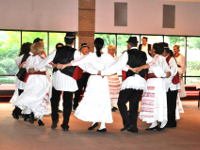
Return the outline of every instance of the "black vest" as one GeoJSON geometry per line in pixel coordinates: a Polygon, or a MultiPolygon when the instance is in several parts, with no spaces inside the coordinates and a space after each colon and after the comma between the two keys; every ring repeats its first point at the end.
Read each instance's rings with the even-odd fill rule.
{"type": "MultiPolygon", "coordinates": [[[[62,64],[66,64],[74,60],[74,52],[77,50],[73,48],[68,46],[63,46],[65,47],[61,47],[57,48],[57,51],[55,56],[53,60],[53,63],[57,64],[58,63],[62,64]]],[[[72,77],[76,68],[76,66],[69,66],[71,67],[67,67],[62,70],[60,70],[63,73],[72,77]]],[[[53,72],[56,72],[58,69],[55,67],[53,70],[53,72]]]]}
{"type": "MultiPolygon", "coordinates": [[[[127,65],[128,65],[133,68],[141,66],[146,64],[147,56],[146,58],[146,53],[137,49],[132,49],[127,51],[128,55],[128,60],[127,65]]],[[[145,76],[145,72],[146,74],[147,69],[143,69],[143,70],[139,72],[139,75],[144,78],[145,76]]],[[[129,70],[126,73],[126,78],[130,76],[133,76],[135,73],[129,70]]]]}

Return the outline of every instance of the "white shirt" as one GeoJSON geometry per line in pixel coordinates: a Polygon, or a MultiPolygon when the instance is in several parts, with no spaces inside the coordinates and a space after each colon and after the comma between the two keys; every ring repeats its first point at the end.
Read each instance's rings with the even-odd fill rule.
{"type": "Polygon", "coordinates": [[[184,74],[185,72],[186,67],[185,58],[182,54],[179,53],[179,56],[174,58],[176,59],[178,65],[182,67],[178,67],[178,70],[179,74],[184,74]]]}
{"type": "Polygon", "coordinates": [[[144,45],[146,46],[142,45],[141,47],[141,51],[144,51],[147,55],[148,53],[148,44],[144,45]]]}
{"type": "MultiPolygon", "coordinates": [[[[125,52],[116,60],[116,62],[114,63],[109,67],[102,71],[101,70],[101,75],[110,75],[115,73],[121,70],[128,71],[129,67],[127,64],[128,60],[128,54],[129,53],[125,52]]],[[[146,88],[146,80],[139,75],[137,74],[133,75],[135,76],[131,76],[127,78],[122,83],[121,90],[128,89],[135,89],[139,90],[138,89],[142,90],[146,88]]],[[[137,49],[137,47],[133,47],[130,49],[137,49]]]]}
{"type": "MultiPolygon", "coordinates": [[[[171,75],[169,78],[166,78],[166,84],[168,84],[167,87],[168,85],[168,89],[170,89],[172,91],[180,89],[180,84],[178,83],[179,84],[174,84],[173,85],[172,80],[177,73],[178,69],[176,62],[174,58],[175,57],[171,57],[170,61],[169,59],[169,64],[171,75]]],[[[165,58],[166,59],[168,56],[165,57],[165,58]]]]}
{"type": "MultiPolygon", "coordinates": [[[[64,74],[59,70],[53,73],[53,75],[52,84],[55,89],[59,91],[68,91],[73,92],[77,90],[78,88],[76,80],[70,76],[69,76],[65,74],[64,74]]],[[[56,50],[54,51],[42,61],[34,68],[36,71],[41,70],[39,69],[45,66],[51,62],[52,62],[56,54],[56,51],[58,50],[56,50]]],[[[79,51],[77,49],[74,53],[74,59],[79,59],[81,56],[79,51]]]]}

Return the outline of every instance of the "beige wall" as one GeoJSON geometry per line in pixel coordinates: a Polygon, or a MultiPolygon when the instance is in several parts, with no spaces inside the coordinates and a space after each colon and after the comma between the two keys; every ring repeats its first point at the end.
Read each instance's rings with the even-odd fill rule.
{"type": "MultiPolygon", "coordinates": [[[[95,32],[114,33],[121,33],[144,34],[155,34],[178,35],[193,35],[200,36],[200,3],[194,2],[185,2],[166,0],[96,0],[95,21],[95,32]],[[128,27],[118,27],[114,26],[114,2],[128,2],[128,27]],[[163,4],[167,4],[176,5],[175,29],[162,28],[162,12],[163,4]]],[[[0,0],[0,29],[35,30],[70,31],[78,31],[78,0],[0,0]]]]}
{"type": "Polygon", "coordinates": [[[0,29],[7,29],[38,30],[42,30],[63,31],[78,31],[78,0],[0,0],[0,29]]]}
{"type": "Polygon", "coordinates": [[[200,3],[190,2],[177,2],[161,0],[96,0],[96,22],[95,31],[98,32],[120,33],[124,33],[147,34],[157,34],[178,35],[196,35],[200,36],[200,3]],[[128,2],[128,23],[127,27],[118,27],[114,26],[114,2],[128,2]],[[175,5],[176,8],[175,27],[174,29],[166,28],[162,28],[162,12],[163,4],[175,5]]]}

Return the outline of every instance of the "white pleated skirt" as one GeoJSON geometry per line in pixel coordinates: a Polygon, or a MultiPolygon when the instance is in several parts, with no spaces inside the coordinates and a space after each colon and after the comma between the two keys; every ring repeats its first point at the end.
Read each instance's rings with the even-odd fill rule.
{"type": "Polygon", "coordinates": [[[85,91],[84,96],[76,110],[74,115],[79,119],[83,121],[94,122],[99,122],[112,123],[113,121],[111,110],[111,106],[109,88],[107,75],[106,77],[105,75],[103,79],[100,75],[91,75],[88,80],[87,86],[85,91]]]}
{"type": "Polygon", "coordinates": [[[28,79],[26,83],[26,86],[23,93],[19,96],[15,104],[17,106],[23,110],[30,109],[32,113],[33,112],[35,117],[39,118],[43,116],[44,115],[49,115],[51,112],[49,106],[49,95],[50,85],[48,80],[46,76],[44,75],[29,75],[28,79]]]}

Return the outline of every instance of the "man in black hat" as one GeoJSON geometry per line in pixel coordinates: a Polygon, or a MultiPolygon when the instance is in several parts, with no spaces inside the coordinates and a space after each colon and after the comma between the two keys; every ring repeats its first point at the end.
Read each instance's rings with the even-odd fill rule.
{"type": "MultiPolygon", "coordinates": [[[[85,90],[88,79],[90,75],[90,74],[84,71],[83,72],[82,76],[81,78],[77,80],[78,88],[79,89],[75,92],[74,103],[73,108],[74,110],[78,107],[78,103],[80,98],[80,94],[81,95],[83,88],[85,92],[85,90]]],[[[81,46],[80,51],[82,56],[83,55],[87,55],[90,51],[90,47],[86,44],[88,43],[82,43],[81,46]]]]}
{"type": "Polygon", "coordinates": [[[168,64],[170,68],[171,75],[170,78],[166,79],[168,81],[166,82],[167,88],[167,103],[168,117],[168,121],[165,127],[171,128],[176,127],[177,123],[176,122],[175,116],[176,108],[177,95],[179,88],[180,90],[179,77],[177,71],[178,71],[178,67],[175,58],[174,59],[173,54],[172,50],[169,49],[168,44],[168,43],[163,42],[159,43],[162,44],[164,47],[164,51],[162,55],[165,57],[168,64]]]}
{"type": "Polygon", "coordinates": [[[54,67],[52,77],[53,75],[52,84],[52,96],[50,100],[51,100],[52,115],[52,124],[51,128],[54,129],[57,127],[57,124],[59,120],[58,107],[60,99],[61,93],[63,90],[63,122],[61,126],[64,131],[67,131],[69,127],[68,123],[69,123],[70,116],[72,108],[72,98],[73,92],[75,92],[78,88],[76,81],[73,77],[76,70],[76,67],[67,67],[66,69],[60,70],[56,69],[56,64],[65,64],[70,62],[75,59],[79,59],[80,57],[80,53],[75,49],[71,47],[74,45],[75,36],[73,32],[67,32],[65,38],[64,38],[66,45],[67,46],[60,47],[58,48],[48,56],[42,61],[41,61],[39,65],[33,69],[30,69],[29,72],[32,72],[37,71],[41,68],[52,62],[54,63],[54,67]]]}
{"type": "Polygon", "coordinates": [[[127,42],[127,51],[123,53],[121,57],[112,65],[108,68],[101,72],[101,75],[110,75],[115,73],[122,69],[126,71],[126,77],[124,81],[122,83],[121,90],[119,94],[118,103],[119,110],[122,117],[123,121],[124,128],[121,129],[121,131],[127,130],[131,132],[137,133],[138,132],[137,123],[138,109],[139,101],[143,92],[146,82],[144,78],[145,76],[146,70],[142,70],[139,74],[136,74],[129,70],[128,71],[129,66],[133,68],[146,64],[147,58],[146,53],[137,49],[137,43],[138,45],[137,37],[130,37],[128,41],[127,42]],[[129,100],[129,114],[127,110],[126,104],[129,100]]]}

